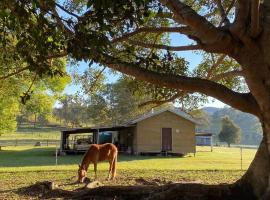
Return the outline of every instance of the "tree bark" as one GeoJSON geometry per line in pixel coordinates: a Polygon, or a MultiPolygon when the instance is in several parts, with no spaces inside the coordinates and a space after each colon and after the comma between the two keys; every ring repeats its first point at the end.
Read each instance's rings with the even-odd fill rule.
{"type": "Polygon", "coordinates": [[[265,137],[263,139],[255,156],[255,157],[250,166],[245,174],[236,184],[243,188],[249,188],[253,190],[251,192],[259,199],[268,199],[270,193],[269,186],[269,171],[270,173],[269,156],[265,137]]]}

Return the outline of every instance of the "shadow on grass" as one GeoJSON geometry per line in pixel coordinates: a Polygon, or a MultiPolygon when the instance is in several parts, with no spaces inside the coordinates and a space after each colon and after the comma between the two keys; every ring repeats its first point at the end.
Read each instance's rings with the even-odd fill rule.
{"type": "MultiPolygon", "coordinates": [[[[47,148],[35,148],[24,150],[19,151],[17,150],[1,150],[0,153],[0,167],[19,167],[42,166],[55,166],[55,148],[49,148],[51,147],[47,148]]],[[[143,156],[125,155],[121,155],[121,153],[118,157],[118,162],[124,162],[140,160],[159,159],[164,159],[164,161],[167,159],[171,159],[172,157],[150,156],[143,156]]],[[[58,164],[61,165],[69,165],[76,164],[80,163],[83,156],[83,154],[78,154],[80,155],[74,155],[58,156],[58,164]]],[[[178,158],[180,157],[175,157],[178,158]]]]}

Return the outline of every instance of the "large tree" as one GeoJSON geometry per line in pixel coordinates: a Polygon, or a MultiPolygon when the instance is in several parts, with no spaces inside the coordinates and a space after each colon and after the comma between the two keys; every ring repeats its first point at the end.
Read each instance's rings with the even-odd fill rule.
{"type": "MultiPolygon", "coordinates": [[[[76,60],[93,61],[117,71],[133,76],[138,80],[145,81],[157,85],[161,88],[170,88],[176,96],[188,93],[199,93],[216,98],[225,103],[244,112],[253,114],[260,119],[264,133],[262,141],[254,160],[245,175],[230,188],[232,193],[224,192],[223,195],[233,195],[236,190],[239,195],[244,195],[248,198],[255,198],[270,199],[270,68],[270,0],[204,0],[200,1],[188,0],[112,0],[101,0],[62,1],[58,3],[53,0],[44,1],[40,0],[2,0],[0,4],[1,28],[1,45],[6,49],[14,46],[14,59],[23,59],[28,65],[17,69],[35,71],[41,76],[45,73],[53,75],[61,72],[51,67],[51,62],[55,57],[68,56],[76,60]],[[209,65],[210,62],[202,63],[200,73],[191,72],[186,62],[170,51],[189,51],[192,50],[204,51],[207,55],[211,55],[213,65],[209,65]],[[190,45],[183,45],[180,39],[178,45],[170,46],[167,36],[170,32],[186,36],[192,41],[190,45]],[[236,76],[246,83],[248,87],[244,89],[240,89],[233,84],[236,76]],[[17,42],[10,42],[10,38],[15,38],[17,42]],[[166,35],[160,39],[155,39],[161,35],[166,35]],[[231,66],[227,64],[231,62],[231,66]]],[[[165,199],[170,197],[165,195],[165,199]]]]}

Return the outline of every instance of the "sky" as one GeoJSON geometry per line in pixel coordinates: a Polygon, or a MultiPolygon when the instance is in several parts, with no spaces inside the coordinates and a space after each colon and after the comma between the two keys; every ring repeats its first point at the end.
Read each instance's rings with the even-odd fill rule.
{"type": "MultiPolygon", "coordinates": [[[[201,61],[202,60],[202,56],[192,51],[183,51],[179,52],[176,52],[178,55],[184,58],[189,62],[190,68],[191,69],[195,68],[201,61]]],[[[190,41],[187,37],[177,34],[171,34],[170,37],[171,41],[171,45],[174,46],[187,45],[191,44],[191,39],[190,41]]],[[[74,94],[80,91],[80,87],[79,85],[75,85],[72,83],[65,88],[64,93],[67,94],[74,94]]],[[[209,97],[209,102],[204,105],[204,107],[219,107],[221,108],[225,106],[223,103],[213,98],[209,97]]],[[[108,71],[104,71],[107,75],[107,82],[110,83],[115,82],[119,76],[110,74],[109,75],[108,71]]],[[[80,62],[78,68],[78,72],[83,72],[88,66],[89,65],[85,62],[80,62]]],[[[71,73],[73,66],[68,66],[68,72],[71,73]]]]}

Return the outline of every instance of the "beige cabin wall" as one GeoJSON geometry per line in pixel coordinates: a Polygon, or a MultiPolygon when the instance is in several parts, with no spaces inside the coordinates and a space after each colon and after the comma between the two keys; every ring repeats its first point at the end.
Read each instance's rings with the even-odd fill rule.
{"type": "Polygon", "coordinates": [[[134,140],[134,146],[137,153],[144,152],[160,152],[162,144],[161,137],[161,132],[162,128],[172,128],[172,153],[186,153],[195,152],[195,124],[190,121],[183,118],[171,112],[167,111],[157,115],[144,120],[137,123],[134,140]]]}

